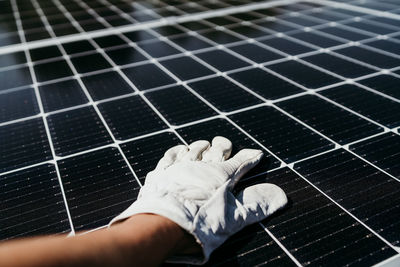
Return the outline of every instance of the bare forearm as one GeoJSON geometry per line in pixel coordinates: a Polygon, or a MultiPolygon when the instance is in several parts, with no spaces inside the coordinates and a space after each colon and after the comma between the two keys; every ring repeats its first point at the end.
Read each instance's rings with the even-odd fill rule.
{"type": "Polygon", "coordinates": [[[28,267],[45,266],[155,266],[160,264],[172,253],[176,252],[184,236],[183,230],[174,223],[165,218],[156,215],[142,214],[130,218],[122,223],[116,225],[109,229],[104,229],[87,234],[70,238],[63,236],[56,236],[25,239],[8,242],[0,245],[0,266],[8,267],[9,266],[17,267],[30,266],[28,267]]]}

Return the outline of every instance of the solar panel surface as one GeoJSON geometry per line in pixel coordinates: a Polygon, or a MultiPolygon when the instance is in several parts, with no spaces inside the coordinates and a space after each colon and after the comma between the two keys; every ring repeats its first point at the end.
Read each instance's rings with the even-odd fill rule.
{"type": "Polygon", "coordinates": [[[240,182],[237,189],[259,182],[275,183],[283,188],[289,197],[289,205],[277,214],[236,234],[214,253],[208,265],[258,265],[311,266],[373,265],[393,257],[400,260],[400,183],[400,6],[397,0],[313,1],[281,0],[276,1],[214,0],[193,1],[169,0],[132,1],[128,0],[4,0],[0,5],[0,239],[51,233],[65,233],[100,228],[135,200],[147,172],[153,168],[166,149],[174,145],[221,135],[230,138],[235,146],[233,153],[244,147],[260,148],[266,153],[263,161],[240,182]]]}

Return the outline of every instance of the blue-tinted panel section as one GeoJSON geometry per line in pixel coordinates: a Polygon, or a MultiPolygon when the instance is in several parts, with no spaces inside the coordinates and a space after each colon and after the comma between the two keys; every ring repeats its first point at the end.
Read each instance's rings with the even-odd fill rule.
{"type": "Polygon", "coordinates": [[[13,120],[25,117],[32,116],[39,113],[40,111],[38,106],[33,88],[29,88],[7,93],[0,94],[0,122],[4,122],[13,120]]]}
{"type": "Polygon", "coordinates": [[[52,159],[52,156],[45,128],[41,117],[35,119],[29,120],[12,124],[6,125],[0,127],[0,172],[4,172],[26,166],[52,159]]]}
{"type": "Polygon", "coordinates": [[[227,112],[253,105],[258,104],[263,102],[253,95],[234,83],[223,77],[217,77],[203,80],[188,84],[193,89],[213,105],[217,108],[222,111],[227,112]]]}
{"type": "Polygon", "coordinates": [[[296,61],[287,61],[285,62],[276,64],[268,66],[269,68],[285,77],[298,83],[310,89],[315,89],[337,83],[341,81],[341,80],[335,77],[321,71],[313,68],[296,61]]]}
{"type": "Polygon", "coordinates": [[[103,124],[95,111],[93,107],[87,107],[54,114],[47,117],[54,148],[57,155],[63,156],[103,145],[110,144],[112,140],[103,124]]]}
{"type": "Polygon", "coordinates": [[[375,121],[388,127],[395,127],[400,125],[400,108],[400,103],[394,101],[374,93],[353,85],[343,85],[332,89],[324,90],[321,94],[336,102],[345,106],[375,121]]]}
{"type": "Polygon", "coordinates": [[[14,69],[2,71],[0,73],[0,90],[2,90],[19,87],[31,84],[32,80],[29,69],[28,67],[24,67],[22,68],[14,69]]]}
{"type": "Polygon", "coordinates": [[[78,105],[84,104],[88,102],[87,98],[78,82],[75,80],[68,80],[65,81],[39,86],[40,95],[42,100],[43,107],[46,112],[62,109],[78,105]]]}
{"type": "Polygon", "coordinates": [[[134,91],[130,85],[123,79],[119,73],[112,71],[111,72],[107,72],[84,77],[83,76],[82,80],[84,84],[91,96],[95,101],[101,100],[126,94],[133,93],[134,91]]]}
{"type": "Polygon", "coordinates": [[[38,166],[0,176],[0,210],[1,214],[0,223],[2,227],[0,229],[0,240],[22,237],[37,235],[60,233],[70,231],[70,226],[57,175],[54,165],[48,164],[38,166]]]}
{"type": "Polygon", "coordinates": [[[306,95],[277,103],[278,106],[324,135],[341,144],[345,144],[351,142],[364,138],[382,131],[382,128],[356,115],[322,99],[316,96],[306,95]]]}
{"type": "Polygon", "coordinates": [[[167,126],[153,110],[142,100],[140,96],[133,96],[103,103],[98,105],[98,106],[113,134],[117,139],[122,140],[145,134],[166,128],[167,126]]]}
{"type": "Polygon", "coordinates": [[[288,163],[325,151],[334,147],[333,143],[330,142],[324,138],[292,119],[272,107],[262,107],[228,116],[241,127],[248,132],[262,144],[283,160],[288,163]]]}
{"type": "Polygon", "coordinates": [[[262,96],[267,99],[277,99],[286,96],[299,93],[304,92],[303,90],[296,86],[274,75],[263,70],[258,68],[256,68],[230,74],[232,78],[242,84],[249,89],[262,96]]]}
{"type": "Polygon", "coordinates": [[[397,217],[400,213],[400,183],[394,179],[368,164],[354,155],[344,150],[339,149],[302,162],[294,165],[297,171],[358,218],[394,245],[398,245],[400,238],[400,222],[397,217]]]}
{"type": "Polygon", "coordinates": [[[373,164],[379,167],[390,174],[400,179],[400,136],[394,133],[387,133],[363,141],[350,146],[350,149],[373,164]]]}
{"type": "Polygon", "coordinates": [[[217,114],[212,108],[208,106],[198,98],[182,86],[176,86],[170,88],[151,92],[144,94],[160,112],[170,123],[174,125],[178,125],[192,121],[202,119],[210,116],[217,115],[217,114]]]}
{"type": "Polygon", "coordinates": [[[275,236],[302,265],[319,266],[340,266],[348,264],[373,265],[396,254],[389,246],[349,215],[332,202],[316,189],[288,168],[282,168],[238,185],[238,190],[250,184],[264,182],[275,184],[281,187],[285,192],[289,201],[285,208],[263,221],[268,230],[275,236]]]}
{"type": "Polygon", "coordinates": [[[87,230],[106,225],[114,217],[120,213],[136,200],[139,188],[138,184],[122,157],[117,148],[106,148],[74,157],[58,161],[58,165],[66,196],[75,230],[87,230]]]}

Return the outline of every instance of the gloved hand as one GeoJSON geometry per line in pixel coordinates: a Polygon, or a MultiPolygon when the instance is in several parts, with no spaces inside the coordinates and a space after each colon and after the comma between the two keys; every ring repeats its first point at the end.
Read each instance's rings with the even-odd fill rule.
{"type": "Polygon", "coordinates": [[[203,257],[183,257],[170,259],[171,262],[179,262],[195,264],[203,264],[208,260],[211,252],[221,245],[227,238],[240,230],[247,225],[257,222],[265,218],[286,204],[287,200],[285,193],[276,185],[264,183],[246,188],[235,197],[231,192],[234,185],[244,174],[258,163],[263,155],[262,151],[253,149],[244,149],[228,160],[232,147],[231,141],[223,137],[214,137],[211,147],[209,142],[203,140],[194,142],[188,146],[180,145],[171,148],[167,151],[154,170],[148,173],[144,185],[141,189],[137,201],[122,213],[111,221],[110,225],[133,215],[141,213],[153,213],[169,218],[195,237],[196,241],[202,246],[203,257]]]}

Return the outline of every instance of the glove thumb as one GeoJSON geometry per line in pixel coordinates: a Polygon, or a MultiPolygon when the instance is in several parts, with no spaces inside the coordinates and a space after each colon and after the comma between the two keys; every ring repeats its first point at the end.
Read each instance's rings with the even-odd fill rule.
{"type": "Polygon", "coordinates": [[[236,196],[237,201],[241,204],[246,211],[245,223],[246,225],[254,223],[264,219],[279,209],[285,206],[288,201],[286,195],[282,189],[276,185],[267,183],[264,183],[251,186],[246,188],[242,191],[236,196]]]}

